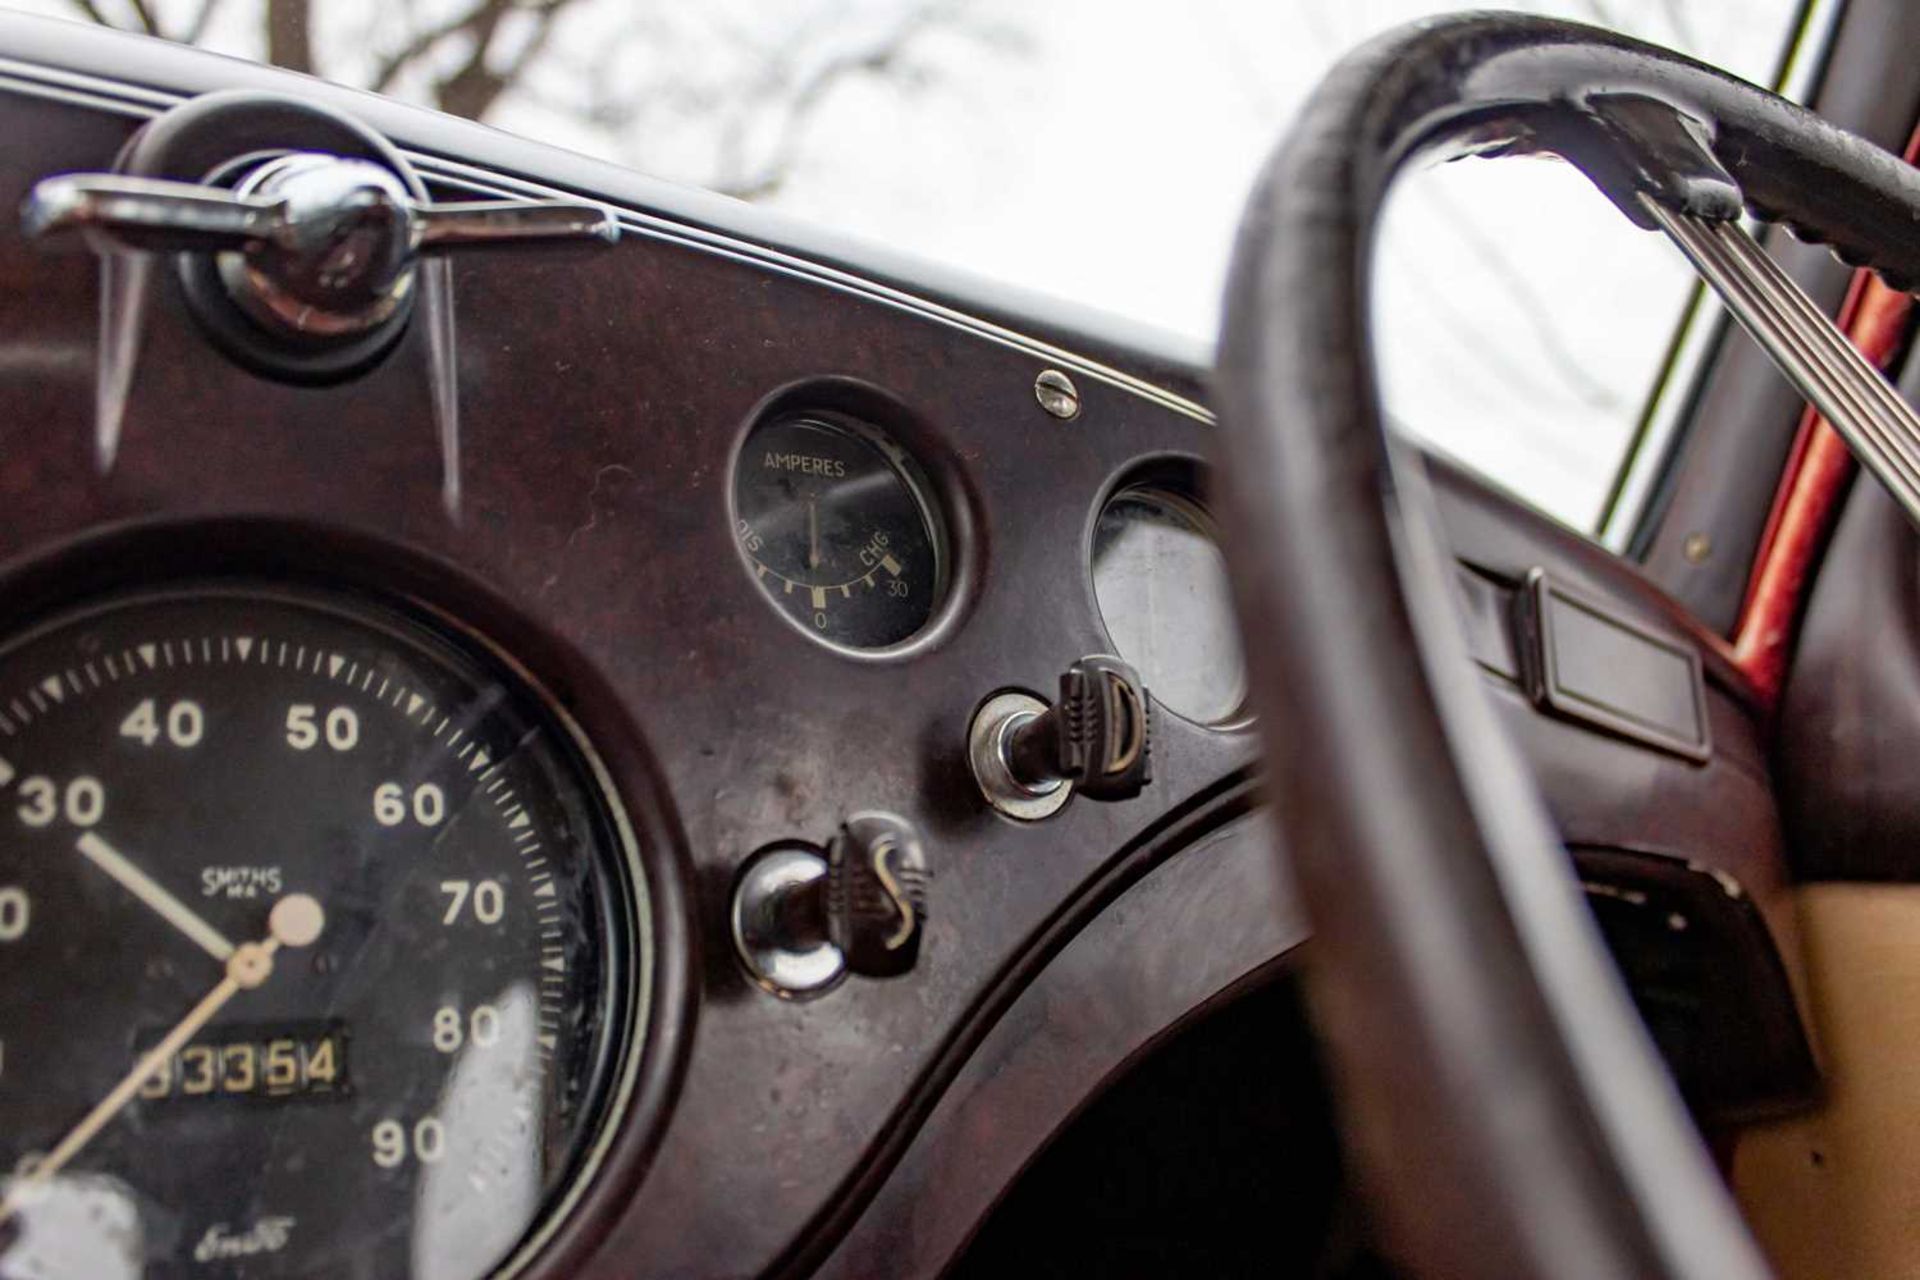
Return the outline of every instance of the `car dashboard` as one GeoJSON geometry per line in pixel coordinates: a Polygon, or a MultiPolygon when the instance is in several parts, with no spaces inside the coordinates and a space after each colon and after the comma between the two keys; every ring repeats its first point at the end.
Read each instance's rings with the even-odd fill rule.
{"type": "MultiPolygon", "coordinates": [[[[157,121],[221,93],[223,154],[318,148],[288,97],[384,140],[435,202],[573,199],[605,211],[617,237],[449,255],[390,344],[342,371],[264,367],[211,326],[174,254],[122,259],[0,228],[0,1036],[0,1157],[14,1167],[0,1274],[851,1275],[946,1268],[1024,1168],[1115,1075],[1173,1030],[1290,966],[1307,936],[1251,781],[1257,754],[1208,498],[1212,420],[1197,352],[489,130],[278,72],[108,33],[8,17],[0,23],[0,208],[20,208],[50,175],[113,172],[157,121]],[[982,775],[1111,654],[1132,663],[1147,692],[1132,790],[982,775]],[[119,1101],[75,1147],[73,1123],[119,1101]]],[[[1732,1055],[1692,1065],[1694,1098],[1741,1108],[1811,1087],[1809,1058],[1774,939],[1789,930],[1778,832],[1746,690],[1721,648],[1636,577],[1463,474],[1437,467],[1434,493],[1453,538],[1474,657],[1535,764],[1595,900],[1637,930],[1636,906],[1713,925],[1752,990],[1732,1055]],[[1695,713],[1676,728],[1587,715],[1538,681],[1539,619],[1597,618],[1695,713]]]]}

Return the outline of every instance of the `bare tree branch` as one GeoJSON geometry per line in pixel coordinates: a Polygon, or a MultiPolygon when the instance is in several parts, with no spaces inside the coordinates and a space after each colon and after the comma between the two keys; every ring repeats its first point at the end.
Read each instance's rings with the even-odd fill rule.
{"type": "Polygon", "coordinates": [[[117,25],[108,19],[91,0],[72,0],[73,5],[84,17],[98,25],[111,28],[117,25]]]}
{"type": "Polygon", "coordinates": [[[875,44],[827,58],[793,84],[786,83],[791,69],[781,60],[770,62],[745,110],[737,110],[721,145],[722,162],[715,190],[747,200],[763,199],[777,192],[790,175],[815,115],[837,87],[855,76],[898,77],[909,68],[907,60],[919,38],[951,18],[957,7],[945,0],[935,0],[916,9],[875,44]],[[774,144],[763,161],[749,174],[741,174],[739,158],[754,107],[764,105],[768,99],[779,99],[784,115],[774,144]]]}
{"type": "Polygon", "coordinates": [[[541,54],[550,38],[554,21],[571,0],[545,0],[520,11],[534,13],[537,25],[513,60],[503,67],[492,66],[490,56],[502,20],[514,6],[510,0],[491,0],[481,8],[485,11],[473,32],[474,40],[469,57],[459,69],[436,84],[436,99],[441,110],[479,120],[500,96],[519,79],[529,64],[541,54]]]}
{"type": "MultiPolygon", "coordinates": [[[[1535,281],[1515,265],[1510,252],[1484,231],[1479,223],[1438,190],[1427,192],[1433,209],[1488,277],[1526,317],[1549,367],[1579,400],[1598,409],[1614,411],[1624,408],[1620,390],[1599,380],[1588,371],[1584,361],[1564,344],[1563,325],[1550,300],[1542,295],[1535,281]]],[[[1508,372],[1513,372],[1506,353],[1490,346],[1484,354],[1489,360],[1509,365],[1508,372]]]]}
{"type": "Polygon", "coordinates": [[[442,41],[463,32],[484,21],[490,10],[505,7],[496,0],[482,0],[478,6],[442,23],[418,32],[398,49],[381,61],[369,87],[373,92],[386,92],[402,72],[442,41]]]}
{"type": "Polygon", "coordinates": [[[195,16],[178,38],[182,43],[197,44],[204,38],[212,19],[221,5],[221,0],[202,0],[201,6],[195,16]]]}
{"type": "Polygon", "coordinates": [[[144,0],[129,0],[129,4],[142,33],[152,35],[158,35],[162,34],[149,7],[144,0]]]}
{"type": "Polygon", "coordinates": [[[513,87],[547,48],[556,17],[572,0],[536,0],[532,4],[510,0],[481,0],[474,7],[449,20],[420,31],[380,62],[369,85],[374,92],[386,92],[401,76],[447,40],[462,36],[468,43],[468,54],[460,66],[433,83],[436,106],[452,114],[480,119],[505,91],[513,87]],[[494,43],[507,17],[517,14],[531,14],[537,24],[516,55],[505,65],[494,65],[494,43]]]}
{"type": "MultiPolygon", "coordinates": [[[[554,37],[561,17],[577,0],[459,0],[450,15],[442,5],[420,6],[440,20],[417,21],[413,0],[380,0],[366,7],[370,19],[336,56],[313,29],[321,7],[313,0],[252,0],[246,11],[259,14],[267,62],[296,71],[357,81],[375,92],[424,93],[441,111],[483,119],[509,94],[623,138],[649,140],[660,127],[711,140],[713,160],[694,178],[719,191],[751,199],[776,193],[799,162],[811,126],[839,87],[855,79],[884,80],[910,92],[932,77],[915,59],[927,35],[959,31],[995,49],[1011,49],[1019,40],[1011,27],[962,22],[973,0],[901,0],[851,25],[845,7],[821,2],[794,6],[788,22],[768,24],[759,6],[713,2],[685,7],[633,3],[590,41],[558,47],[554,37]]],[[[165,36],[158,18],[176,11],[153,0],[124,0],[129,12],[109,17],[101,0],[68,0],[76,11],[101,26],[138,27],[165,36]]],[[[234,7],[223,0],[180,0],[171,38],[194,44],[207,38],[216,17],[234,7]]]]}
{"type": "MultiPolygon", "coordinates": [[[[1436,341],[1448,344],[1455,352],[1451,365],[1444,354],[1425,353],[1434,360],[1420,371],[1425,375],[1436,365],[1447,370],[1451,377],[1471,381],[1495,395],[1552,403],[1566,388],[1532,362],[1515,358],[1499,344],[1483,341],[1487,328],[1484,317],[1453,294],[1435,285],[1429,274],[1429,265],[1390,237],[1382,244],[1383,266],[1400,283],[1416,292],[1439,320],[1429,331],[1436,341]]],[[[1606,412],[1617,406],[1592,405],[1606,412]]],[[[1593,404],[1575,392],[1582,403],[1593,404]]],[[[1387,361],[1390,371],[1395,362],[1387,361]]]]}
{"type": "Polygon", "coordinates": [[[316,71],[312,38],[310,0],[266,0],[265,13],[268,61],[284,68],[310,74],[316,71]]]}

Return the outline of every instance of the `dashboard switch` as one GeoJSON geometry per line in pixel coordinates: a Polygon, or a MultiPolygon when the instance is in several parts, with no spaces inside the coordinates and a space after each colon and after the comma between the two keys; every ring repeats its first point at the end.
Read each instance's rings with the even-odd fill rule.
{"type": "Polygon", "coordinates": [[[1132,799],[1150,782],[1150,705],[1147,692],[1133,666],[1113,656],[1097,655],[1076,660],[1061,677],[1059,702],[1042,714],[1016,726],[1006,737],[1007,763],[1015,779],[1030,787],[1056,781],[1069,782],[1082,797],[1103,801],[1132,799]]]}
{"type": "Polygon", "coordinates": [[[761,850],[744,868],[735,888],[730,918],[735,948],[746,970],[761,988],[783,999],[805,999],[832,989],[848,973],[874,978],[896,977],[910,971],[917,963],[925,927],[929,873],[923,845],[912,824],[887,813],[865,812],[850,816],[821,853],[817,846],[788,843],[761,850]]]}
{"type": "Polygon", "coordinates": [[[1054,815],[1075,792],[1100,802],[1133,799],[1151,780],[1151,699],[1137,672],[1130,664],[1107,654],[1077,659],[1060,678],[1059,699],[1052,707],[1028,694],[1010,690],[991,697],[975,715],[969,733],[968,758],[983,797],[998,811],[1023,821],[1035,821],[1054,815]]]}
{"type": "Polygon", "coordinates": [[[842,951],[848,971],[877,979],[907,973],[917,960],[925,928],[928,871],[924,849],[913,825],[891,814],[872,812],[853,815],[842,827],[829,846],[825,900],[828,938],[842,951]]]}

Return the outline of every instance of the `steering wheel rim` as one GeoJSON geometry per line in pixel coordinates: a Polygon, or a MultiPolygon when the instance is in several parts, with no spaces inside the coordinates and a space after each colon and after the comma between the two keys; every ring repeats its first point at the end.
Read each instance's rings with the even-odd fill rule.
{"type": "Polygon", "coordinates": [[[1219,368],[1223,497],[1235,591],[1280,831],[1316,931],[1309,983],[1349,1141],[1391,1254],[1413,1274],[1539,1278],[1639,1276],[1729,1280],[1768,1272],[1623,988],[1523,761],[1492,713],[1459,634],[1446,557],[1416,459],[1391,439],[1381,408],[1368,310],[1376,217],[1394,176],[1416,157],[1550,151],[1574,162],[1639,225],[1652,226],[1641,198],[1702,218],[1737,218],[1743,206],[1904,285],[1920,279],[1920,239],[1910,234],[1920,178],[1897,159],[1759,88],[1667,51],[1587,26],[1515,15],[1479,14],[1414,24],[1361,47],[1328,75],[1263,173],[1243,224],[1230,273],[1219,368]],[[1708,172],[1685,161],[1696,143],[1708,172]]]}

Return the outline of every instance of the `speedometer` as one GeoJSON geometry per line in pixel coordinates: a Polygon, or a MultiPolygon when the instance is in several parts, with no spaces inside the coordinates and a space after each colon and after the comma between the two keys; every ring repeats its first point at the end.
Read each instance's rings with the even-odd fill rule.
{"type": "Polygon", "coordinates": [[[471,1280],[512,1270],[590,1172],[630,1063],[648,950],[639,903],[646,889],[626,825],[589,752],[557,709],[483,645],[385,607],[333,594],[216,585],[108,600],[0,644],[0,1173],[0,1273],[9,1277],[326,1276],[471,1280]]]}

